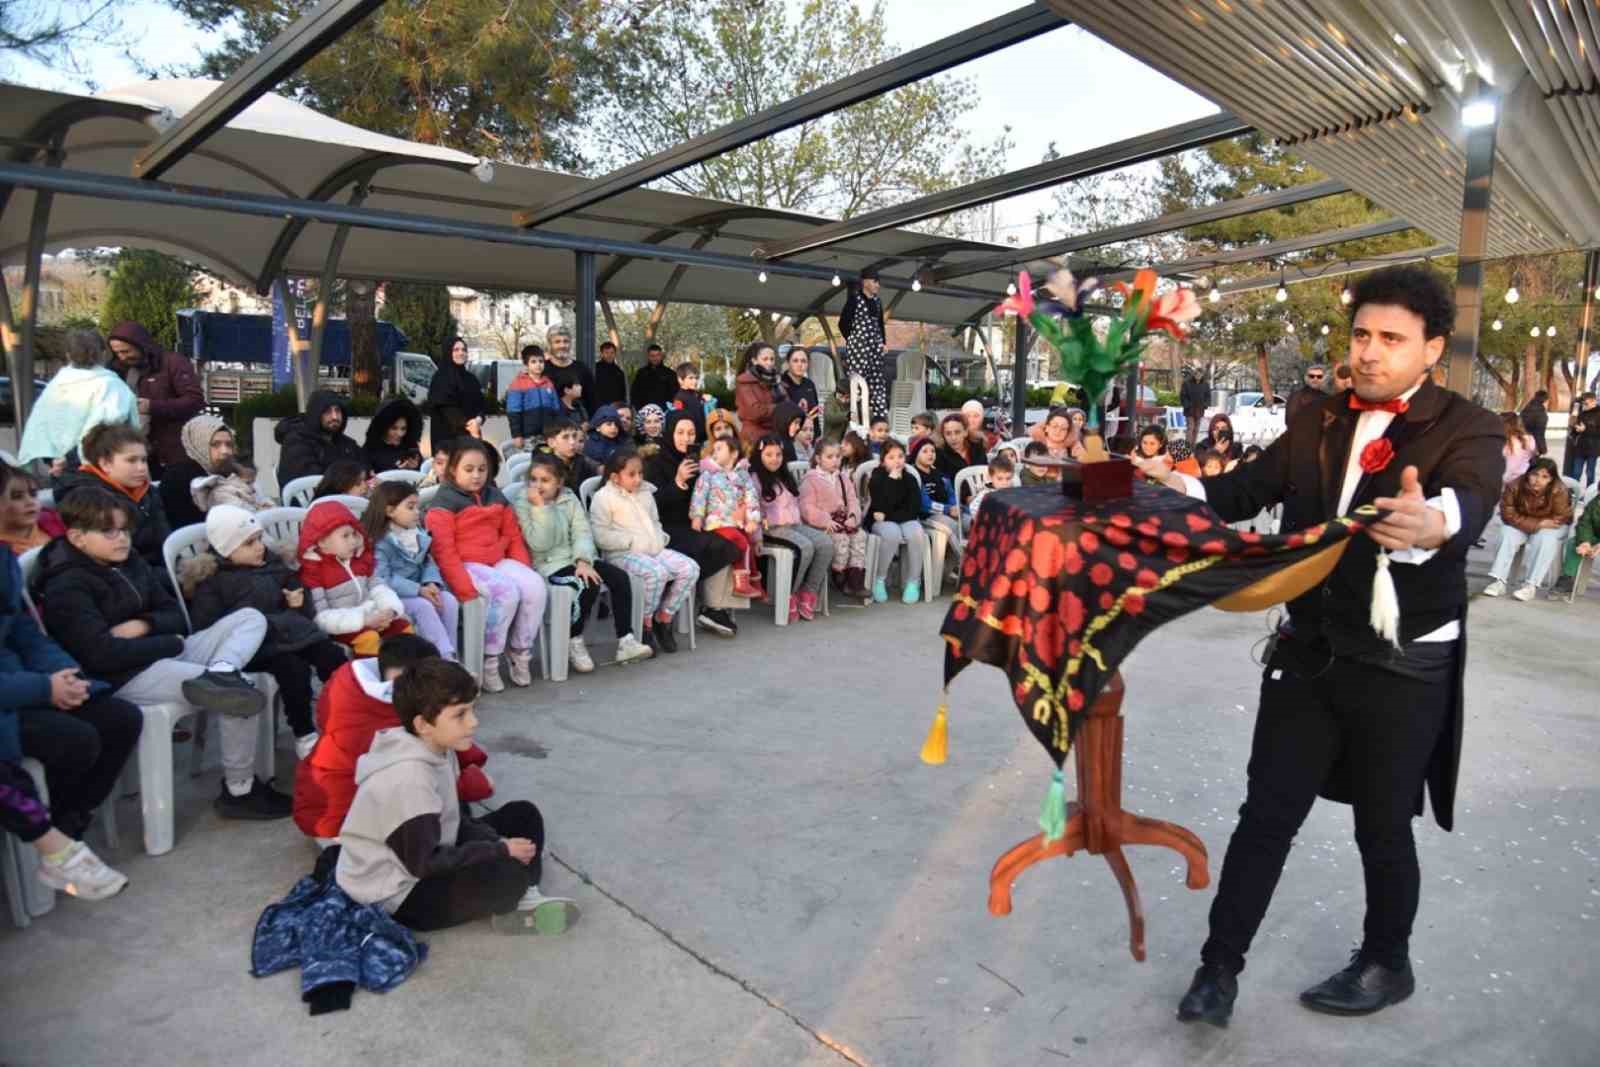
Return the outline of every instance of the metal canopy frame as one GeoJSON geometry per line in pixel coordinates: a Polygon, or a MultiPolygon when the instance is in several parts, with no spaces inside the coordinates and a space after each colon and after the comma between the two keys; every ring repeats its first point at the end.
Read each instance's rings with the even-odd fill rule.
{"type": "Polygon", "coordinates": [[[1317,266],[1286,266],[1281,274],[1270,274],[1224,282],[1214,287],[1225,296],[1274,287],[1280,284],[1292,285],[1371,271],[1394,265],[1453,255],[1457,252],[1450,244],[1435,244],[1427,246],[1317,266]]]}
{"type": "Polygon", "coordinates": [[[162,132],[145,152],[134,158],[133,169],[135,176],[155,180],[180,161],[182,157],[271,90],[383,4],[384,0],[327,0],[286,28],[261,52],[247,60],[236,72],[174,125],[162,132]]]}
{"type": "Polygon", "coordinates": [[[534,227],[756,141],[915,82],[1069,24],[1041,3],[1034,3],[875,66],[729,124],[610,173],[589,186],[517,213],[516,225],[534,227]]]}
{"type": "MultiPolygon", "coordinates": [[[[1202,271],[1220,266],[1261,260],[1332,245],[1384,236],[1415,228],[1405,219],[1393,219],[1267,243],[1222,251],[1214,254],[1149,267],[1162,277],[1202,271]]],[[[1133,276],[1135,271],[1127,270],[1104,275],[1101,281],[1112,281],[1133,276]]]]}
{"type": "Polygon", "coordinates": [[[828,246],[837,242],[943,215],[1182,151],[1251,131],[1252,127],[1226,112],[1187,122],[924,197],[822,226],[805,235],[755,249],[754,256],[773,261],[828,246]]]}

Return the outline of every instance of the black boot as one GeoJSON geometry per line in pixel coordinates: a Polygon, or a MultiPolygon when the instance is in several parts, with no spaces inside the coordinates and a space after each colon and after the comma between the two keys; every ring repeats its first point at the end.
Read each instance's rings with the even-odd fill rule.
{"type": "Polygon", "coordinates": [[[1400,969],[1392,969],[1356,950],[1346,968],[1319,984],[1300,993],[1301,1002],[1311,1010],[1334,1015],[1366,1015],[1405,1000],[1415,991],[1414,975],[1408,960],[1400,969]]]}
{"type": "Polygon", "coordinates": [[[658,619],[651,629],[656,646],[660,651],[669,654],[677,652],[678,647],[672,621],[663,622],[658,619]]]}
{"type": "Polygon", "coordinates": [[[1176,1018],[1185,1022],[1200,1020],[1225,1029],[1228,1025],[1238,991],[1237,975],[1220,963],[1203,963],[1197,970],[1188,990],[1180,1002],[1176,1018]]]}

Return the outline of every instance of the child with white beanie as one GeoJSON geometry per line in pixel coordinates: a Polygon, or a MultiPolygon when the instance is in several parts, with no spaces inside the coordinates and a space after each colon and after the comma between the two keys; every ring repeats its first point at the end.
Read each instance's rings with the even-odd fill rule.
{"type": "Polygon", "coordinates": [[[202,629],[240,608],[255,608],[267,619],[267,634],[245,671],[271,673],[282,692],[285,715],[296,737],[296,752],[302,760],[316,743],[310,679],[313,668],[324,682],[347,660],[345,649],[317,627],[297,570],[294,545],[268,545],[256,515],[240,507],[219,504],[206,513],[207,550],[182,563],[178,576],[195,629],[202,629]]]}

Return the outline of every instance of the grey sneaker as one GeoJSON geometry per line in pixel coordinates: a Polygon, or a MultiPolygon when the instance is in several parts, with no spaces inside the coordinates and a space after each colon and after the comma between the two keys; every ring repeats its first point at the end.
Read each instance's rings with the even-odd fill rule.
{"type": "Polygon", "coordinates": [[[1516,590],[1512,595],[1514,599],[1523,602],[1527,602],[1533,600],[1536,594],[1536,587],[1531,583],[1525,583],[1516,590]]]}
{"type": "Polygon", "coordinates": [[[61,863],[53,864],[41,858],[37,871],[38,879],[51,889],[65,892],[77,898],[91,901],[106,899],[121,891],[128,883],[127,877],[105,864],[87,845],[80,841],[74,843],[61,863]]]}
{"type": "Polygon", "coordinates": [[[1499,597],[1505,594],[1507,587],[1505,582],[1499,579],[1495,579],[1483,590],[1483,595],[1490,597],[1499,597]]]}
{"type": "Polygon", "coordinates": [[[248,718],[260,713],[266,706],[266,697],[237,671],[208,670],[197,676],[184,681],[181,687],[185,700],[193,706],[235,717],[248,718]]]}

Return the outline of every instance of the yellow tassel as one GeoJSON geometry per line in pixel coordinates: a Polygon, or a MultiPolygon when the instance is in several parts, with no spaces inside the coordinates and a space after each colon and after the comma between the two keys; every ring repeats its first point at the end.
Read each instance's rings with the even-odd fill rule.
{"type": "Polygon", "coordinates": [[[946,762],[948,749],[947,730],[947,704],[942,701],[939,705],[934,719],[921,750],[921,761],[931,765],[938,765],[946,762]]]}

